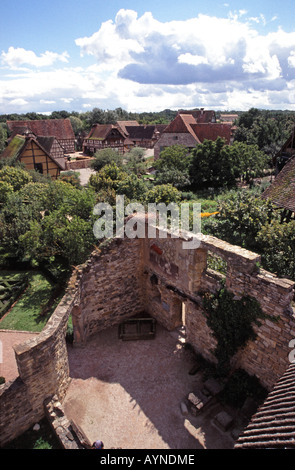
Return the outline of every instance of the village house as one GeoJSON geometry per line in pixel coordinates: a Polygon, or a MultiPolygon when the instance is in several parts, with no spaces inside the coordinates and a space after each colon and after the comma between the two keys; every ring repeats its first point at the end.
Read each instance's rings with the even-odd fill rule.
{"type": "Polygon", "coordinates": [[[16,135],[33,135],[37,137],[55,137],[62,148],[64,153],[75,153],[75,136],[70,119],[46,119],[44,120],[29,120],[7,121],[8,130],[10,134],[8,142],[16,135]]]}
{"type": "Polygon", "coordinates": [[[274,156],[273,163],[276,169],[276,173],[279,173],[287,162],[291,157],[295,156],[295,125],[289,137],[283,145],[277,154],[274,156]]]}
{"type": "Polygon", "coordinates": [[[155,144],[159,139],[161,135],[167,126],[165,125],[139,125],[135,126],[129,125],[125,125],[125,131],[127,138],[131,140],[135,146],[145,148],[153,148],[155,144]]]}
{"type": "Polygon", "coordinates": [[[65,168],[64,158],[55,158],[50,155],[49,151],[44,148],[54,146],[54,141],[50,142],[43,141],[46,147],[43,147],[41,141],[32,136],[15,135],[10,141],[8,145],[0,156],[0,159],[10,159],[19,161],[24,164],[25,168],[28,170],[35,170],[42,174],[50,175],[55,180],[65,168]]]}
{"type": "Polygon", "coordinates": [[[133,145],[132,141],[125,136],[123,131],[117,126],[110,124],[95,124],[89,133],[86,137],[83,142],[83,152],[87,155],[94,155],[98,151],[107,148],[111,148],[115,150],[120,154],[123,154],[130,149],[133,145]]]}
{"type": "Polygon", "coordinates": [[[154,154],[155,160],[159,158],[161,151],[168,147],[175,145],[182,145],[189,149],[193,148],[197,145],[202,143],[205,139],[210,140],[215,140],[219,137],[223,138],[228,145],[232,143],[233,137],[232,127],[226,123],[224,124],[216,123],[215,111],[206,111],[202,109],[198,111],[180,111],[176,117],[164,130],[154,147],[154,154]]]}
{"type": "Polygon", "coordinates": [[[262,197],[264,199],[270,199],[276,207],[284,210],[284,214],[287,221],[290,220],[291,216],[295,213],[295,151],[292,158],[291,156],[282,169],[277,175],[275,179],[271,185],[263,192],[262,197]]]}

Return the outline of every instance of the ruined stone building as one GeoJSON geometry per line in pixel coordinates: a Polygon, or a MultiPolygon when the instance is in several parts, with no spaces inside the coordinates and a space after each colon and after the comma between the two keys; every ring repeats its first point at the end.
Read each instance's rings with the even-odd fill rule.
{"type": "MultiPolygon", "coordinates": [[[[70,281],[65,295],[42,332],[34,338],[14,348],[19,374],[17,380],[0,386],[1,421],[0,425],[1,445],[21,433],[44,416],[44,402],[55,396],[62,401],[69,385],[69,367],[65,337],[68,320],[71,314],[74,328],[74,343],[77,347],[102,330],[115,325],[143,311],[149,314],[164,327],[171,331],[185,323],[187,340],[195,351],[211,362],[217,362],[212,352],[216,341],[206,321],[199,292],[215,292],[220,288],[221,282],[225,282],[226,288],[238,297],[248,295],[257,299],[264,312],[276,317],[276,321],[262,320],[262,325],[256,327],[257,337],[235,355],[231,364],[233,369],[242,368],[251,375],[255,375],[270,392],[278,385],[266,403],[261,415],[256,417],[248,434],[253,447],[263,439],[261,429],[271,425],[273,437],[266,437],[270,448],[274,440],[280,445],[280,428],[282,432],[282,446],[295,445],[290,435],[294,434],[294,366],[289,373],[289,344],[295,337],[295,319],[293,306],[294,282],[279,278],[257,267],[260,260],[258,255],[210,236],[199,235],[197,247],[189,245],[190,233],[174,239],[168,232],[157,232],[153,238],[115,238],[95,249],[88,261],[76,269],[70,281]],[[207,258],[211,254],[219,255],[226,263],[226,275],[208,268],[207,258]],[[280,423],[279,429],[268,416],[273,417],[280,423]]],[[[239,443],[246,446],[249,441],[245,436],[239,443]]]]}

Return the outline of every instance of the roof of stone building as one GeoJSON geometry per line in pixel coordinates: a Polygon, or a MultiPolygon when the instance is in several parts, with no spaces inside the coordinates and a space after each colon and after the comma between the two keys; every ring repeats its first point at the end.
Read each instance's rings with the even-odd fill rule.
{"type": "Polygon", "coordinates": [[[278,174],[274,181],[262,194],[262,198],[266,199],[270,199],[274,204],[280,208],[284,208],[289,210],[295,213],[295,156],[289,160],[283,168],[278,174]]]}
{"type": "Polygon", "coordinates": [[[206,139],[215,141],[219,137],[224,138],[227,144],[229,144],[231,139],[232,133],[232,127],[227,124],[218,124],[209,122],[211,123],[199,123],[191,125],[191,126],[201,143],[206,139]]]}
{"type": "Polygon", "coordinates": [[[190,114],[178,114],[174,120],[165,128],[164,133],[182,133],[187,134],[185,133],[190,133],[197,143],[200,143],[200,141],[192,128],[192,125],[197,123],[194,117],[190,114]]]}
{"type": "Polygon", "coordinates": [[[272,391],[268,396],[264,403],[253,417],[250,423],[245,430],[236,443],[235,448],[240,449],[295,449],[295,363],[291,363],[285,374],[279,380],[272,391]]]}
{"type": "Polygon", "coordinates": [[[27,120],[11,121],[7,121],[7,125],[9,130],[12,134],[13,137],[16,134],[23,134],[26,132],[31,132],[38,136],[53,136],[60,140],[71,140],[75,139],[75,136],[72,127],[70,119],[47,119],[43,120],[27,120]]]}

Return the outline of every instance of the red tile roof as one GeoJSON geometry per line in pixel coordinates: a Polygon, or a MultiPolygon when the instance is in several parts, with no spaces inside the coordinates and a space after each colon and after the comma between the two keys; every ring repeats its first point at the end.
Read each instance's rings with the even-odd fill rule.
{"type": "Polygon", "coordinates": [[[289,160],[283,168],[278,174],[274,181],[263,193],[261,197],[264,199],[269,199],[278,207],[287,209],[295,213],[295,156],[289,160]]]}
{"type": "Polygon", "coordinates": [[[239,438],[235,446],[236,449],[295,449],[295,363],[291,363],[285,374],[279,380],[273,390],[268,396],[266,400],[254,416],[244,432],[239,438]]]}
{"type": "Polygon", "coordinates": [[[224,138],[227,144],[229,144],[231,139],[232,133],[232,129],[228,124],[206,123],[201,124],[199,123],[191,125],[191,126],[195,133],[198,137],[201,143],[206,139],[215,141],[219,137],[224,138]]]}
{"type": "Polygon", "coordinates": [[[190,114],[178,114],[174,120],[167,126],[163,133],[185,133],[183,134],[190,133],[196,141],[196,143],[200,143],[200,141],[192,128],[192,124],[196,124],[196,121],[194,117],[190,114]]]}
{"type": "Polygon", "coordinates": [[[124,140],[125,137],[121,129],[114,125],[110,124],[101,125],[99,124],[95,124],[92,128],[86,139],[94,139],[105,140],[109,135],[112,130],[116,130],[124,140]]]}
{"type": "Polygon", "coordinates": [[[53,136],[60,140],[74,140],[75,138],[70,119],[49,119],[47,120],[34,120],[12,121],[7,121],[8,130],[12,133],[18,133],[23,134],[27,129],[33,133],[37,136],[53,136]]]}

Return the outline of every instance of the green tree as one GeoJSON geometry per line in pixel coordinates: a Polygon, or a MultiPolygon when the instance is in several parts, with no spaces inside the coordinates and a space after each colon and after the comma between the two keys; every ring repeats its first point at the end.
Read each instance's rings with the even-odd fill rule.
{"type": "Polygon", "coordinates": [[[268,270],[276,274],[280,277],[284,277],[295,280],[295,222],[294,220],[287,223],[281,223],[277,220],[274,220],[265,224],[258,233],[256,239],[258,248],[261,254],[263,267],[268,270]]]}
{"type": "Polygon", "coordinates": [[[121,168],[117,166],[117,164],[113,162],[113,163],[104,166],[98,173],[91,175],[89,182],[89,186],[97,192],[102,190],[117,189],[118,182],[121,181],[127,177],[127,173],[121,168]]]}
{"type": "Polygon", "coordinates": [[[15,192],[28,183],[32,181],[32,178],[29,173],[21,168],[16,167],[12,167],[6,166],[7,167],[3,167],[0,171],[0,181],[6,182],[12,185],[12,186],[15,192]]]}
{"type": "Polygon", "coordinates": [[[94,156],[95,158],[96,159],[91,162],[91,168],[95,170],[95,171],[99,171],[105,166],[114,163],[118,166],[122,166],[122,156],[117,152],[114,150],[110,148],[106,148],[96,152],[94,156]]]}
{"type": "Polygon", "coordinates": [[[145,201],[148,203],[153,203],[157,204],[159,203],[163,203],[167,205],[170,203],[179,203],[181,199],[181,192],[179,191],[174,187],[170,184],[166,184],[164,185],[159,185],[147,191],[145,201]]]}

